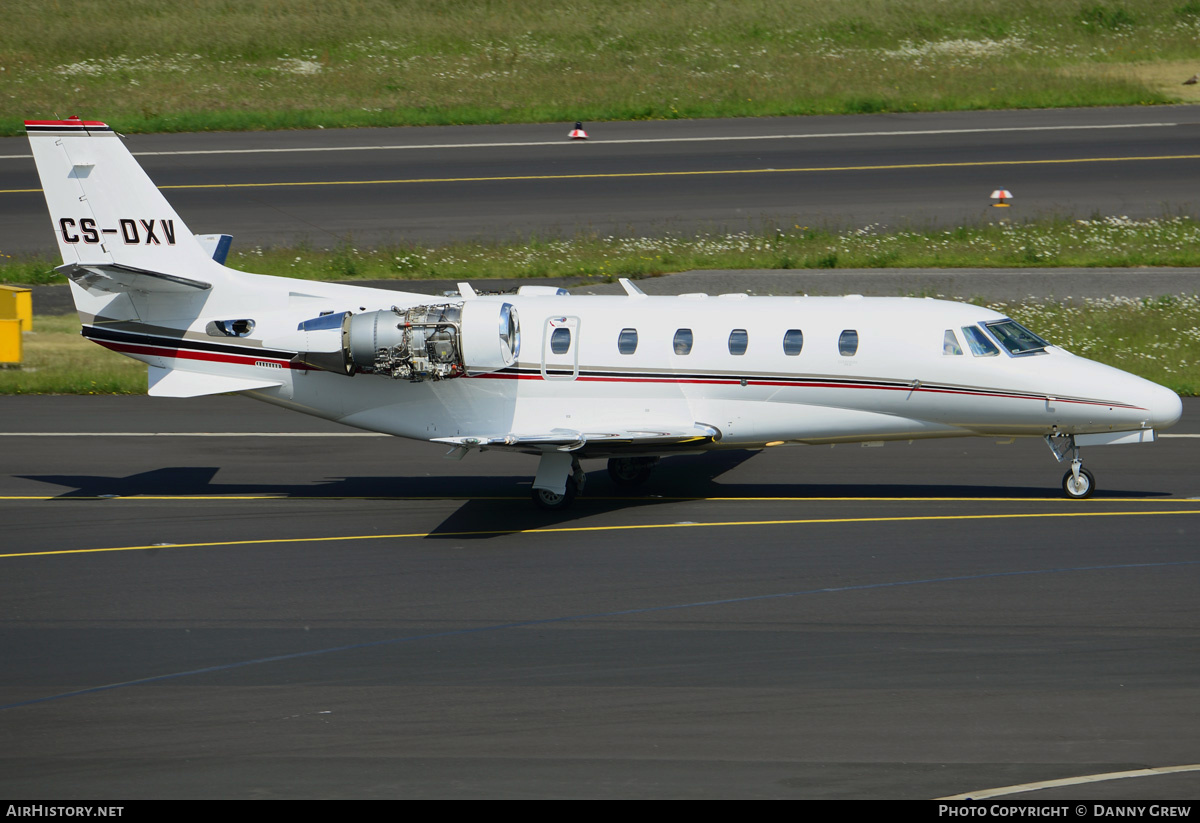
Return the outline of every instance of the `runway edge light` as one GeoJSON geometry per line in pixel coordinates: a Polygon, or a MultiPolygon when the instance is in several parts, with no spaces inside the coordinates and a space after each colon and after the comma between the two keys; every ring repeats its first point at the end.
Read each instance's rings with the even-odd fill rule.
{"type": "Polygon", "coordinates": [[[991,198],[1000,201],[991,205],[994,207],[1008,207],[1010,204],[1004,201],[1012,198],[1012,194],[1008,190],[1002,189],[992,191],[991,198]]]}
{"type": "Polygon", "coordinates": [[[589,138],[583,128],[581,121],[577,121],[573,129],[569,133],[569,138],[575,140],[585,140],[589,138]]]}

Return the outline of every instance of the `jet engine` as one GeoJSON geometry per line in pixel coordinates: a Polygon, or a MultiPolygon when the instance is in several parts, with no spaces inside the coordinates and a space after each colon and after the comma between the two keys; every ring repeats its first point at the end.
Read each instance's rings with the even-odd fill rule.
{"type": "Polygon", "coordinates": [[[308,333],[308,339],[340,329],[340,346],[326,351],[303,351],[297,358],[310,367],[350,375],[366,373],[414,382],[435,381],[498,371],[512,365],[520,354],[520,328],[516,309],[509,303],[473,302],[418,306],[353,314],[329,315],[302,322],[296,330],[308,333]]]}

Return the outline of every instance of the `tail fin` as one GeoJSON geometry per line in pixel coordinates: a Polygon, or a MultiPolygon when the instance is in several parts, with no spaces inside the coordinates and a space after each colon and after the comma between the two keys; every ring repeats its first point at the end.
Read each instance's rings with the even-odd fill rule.
{"type": "Polygon", "coordinates": [[[117,134],[107,124],[74,118],[63,121],[25,121],[25,125],[64,263],[73,270],[78,266],[108,267],[147,274],[161,274],[208,283],[214,278],[214,261],[128,151],[117,134]]]}

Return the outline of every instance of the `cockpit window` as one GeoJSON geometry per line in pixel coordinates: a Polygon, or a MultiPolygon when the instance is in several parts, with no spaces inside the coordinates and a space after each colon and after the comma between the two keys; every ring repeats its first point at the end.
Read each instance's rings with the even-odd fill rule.
{"type": "Polygon", "coordinates": [[[963,351],[953,330],[948,328],[944,334],[943,355],[962,355],[963,351]]]}
{"type": "Polygon", "coordinates": [[[997,356],[1000,352],[996,346],[979,326],[966,326],[961,328],[974,356],[983,357],[997,356]]]}
{"type": "Polygon", "coordinates": [[[1018,355],[1044,351],[1049,343],[1011,319],[1002,320],[984,324],[992,334],[1011,355],[1018,355]]]}

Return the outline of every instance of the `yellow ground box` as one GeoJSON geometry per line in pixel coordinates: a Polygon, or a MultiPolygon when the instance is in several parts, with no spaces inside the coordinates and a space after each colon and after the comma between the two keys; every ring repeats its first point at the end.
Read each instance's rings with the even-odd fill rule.
{"type": "Polygon", "coordinates": [[[22,331],[32,331],[32,289],[13,286],[0,285],[0,319],[14,319],[20,322],[22,331]]]}
{"type": "Polygon", "coordinates": [[[0,319],[0,364],[19,364],[22,359],[22,335],[21,322],[16,319],[0,319]]]}

